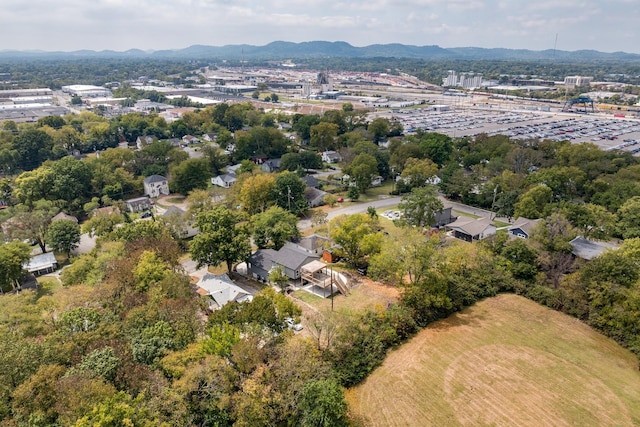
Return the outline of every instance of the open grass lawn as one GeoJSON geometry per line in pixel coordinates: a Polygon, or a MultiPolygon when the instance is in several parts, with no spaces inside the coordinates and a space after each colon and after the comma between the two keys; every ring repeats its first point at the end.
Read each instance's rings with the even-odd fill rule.
{"type": "Polygon", "coordinates": [[[631,353],[579,321],[515,295],[501,295],[483,301],[449,318],[431,325],[407,343],[389,354],[384,362],[363,384],[347,391],[350,412],[368,426],[640,426],[640,375],[637,358],[631,353]]]}
{"type": "Polygon", "coordinates": [[[165,199],[166,202],[175,204],[179,204],[184,202],[186,198],[183,196],[173,196],[165,199]]]}
{"type": "MultiPolygon", "coordinates": [[[[393,287],[380,284],[372,281],[367,278],[364,277],[356,279],[361,282],[351,289],[351,293],[347,296],[337,293],[334,296],[334,312],[348,316],[363,312],[367,309],[384,308],[390,303],[395,303],[398,299],[398,289],[393,287]]],[[[293,297],[307,304],[316,310],[322,312],[331,310],[331,299],[319,297],[304,290],[298,290],[292,294],[293,297]]],[[[307,315],[304,305],[302,305],[303,311],[307,315]]]]}

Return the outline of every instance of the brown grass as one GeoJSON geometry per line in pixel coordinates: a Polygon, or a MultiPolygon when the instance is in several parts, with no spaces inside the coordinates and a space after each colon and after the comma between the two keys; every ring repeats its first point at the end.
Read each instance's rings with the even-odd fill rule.
{"type": "Polygon", "coordinates": [[[579,321],[515,295],[502,295],[481,302],[458,314],[430,326],[400,348],[390,353],[383,364],[361,385],[346,392],[351,412],[367,426],[606,426],[627,426],[640,425],[640,374],[635,356],[579,321]]]}

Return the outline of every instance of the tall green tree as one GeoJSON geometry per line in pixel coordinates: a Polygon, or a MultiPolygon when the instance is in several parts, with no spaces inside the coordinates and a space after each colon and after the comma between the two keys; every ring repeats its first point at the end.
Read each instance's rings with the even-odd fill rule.
{"type": "Polygon", "coordinates": [[[80,227],[75,221],[62,219],[52,222],[48,228],[46,234],[46,238],[49,245],[54,251],[65,253],[68,257],[70,255],[71,251],[79,245],[81,232],[80,227]]]}
{"type": "Polygon", "coordinates": [[[209,165],[209,162],[205,159],[188,159],[171,169],[171,179],[169,182],[171,190],[178,193],[186,195],[194,189],[206,189],[211,176],[209,165]]]}
{"type": "Polygon", "coordinates": [[[19,280],[24,274],[23,265],[29,261],[31,250],[27,244],[20,242],[11,242],[0,245],[0,290],[5,292],[19,287],[19,280]]]}
{"type": "Polygon", "coordinates": [[[356,214],[348,216],[344,215],[332,220],[330,224],[330,234],[332,239],[339,245],[341,254],[350,265],[355,267],[362,264],[368,256],[373,255],[379,252],[381,248],[383,239],[383,234],[378,231],[374,221],[367,214],[356,214]]]}
{"type": "Polygon", "coordinates": [[[19,167],[24,170],[31,170],[37,168],[46,160],[52,158],[53,140],[44,130],[31,127],[19,133],[14,140],[13,145],[19,156],[19,167]]]}
{"type": "Polygon", "coordinates": [[[403,196],[402,201],[397,208],[403,213],[402,223],[418,227],[426,227],[435,225],[435,215],[443,209],[443,203],[438,197],[435,187],[430,186],[426,187],[419,187],[413,188],[409,194],[403,196]]]}
{"type": "Polygon", "coordinates": [[[223,262],[226,263],[228,271],[232,271],[233,263],[246,260],[250,256],[251,251],[248,228],[242,221],[242,216],[224,206],[218,206],[209,211],[202,212],[197,216],[196,225],[200,230],[200,234],[196,235],[190,245],[190,253],[193,258],[199,265],[215,266],[223,262]]]}
{"type": "Polygon", "coordinates": [[[347,418],[347,406],[342,388],[335,380],[326,379],[307,382],[301,392],[299,406],[301,413],[301,425],[304,427],[337,427],[349,425],[347,418]]]}
{"type": "Polygon", "coordinates": [[[303,213],[307,210],[308,206],[307,202],[304,196],[306,187],[305,183],[298,177],[296,173],[286,171],[279,174],[276,178],[273,193],[276,204],[278,206],[289,211],[295,215],[299,215],[303,213]]]}
{"type": "Polygon", "coordinates": [[[254,240],[258,247],[263,248],[270,246],[277,250],[281,248],[286,242],[295,237],[299,237],[300,233],[297,227],[298,218],[290,212],[278,206],[272,206],[267,210],[252,217],[253,231],[254,240]]]}
{"type": "Polygon", "coordinates": [[[374,156],[364,153],[362,153],[357,155],[351,163],[344,170],[351,178],[355,183],[360,193],[364,193],[371,185],[372,179],[378,172],[378,163],[374,156]]]}

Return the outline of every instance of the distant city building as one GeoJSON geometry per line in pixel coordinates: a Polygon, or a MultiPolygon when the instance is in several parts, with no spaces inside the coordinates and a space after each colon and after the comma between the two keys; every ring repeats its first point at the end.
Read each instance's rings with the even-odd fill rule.
{"type": "Polygon", "coordinates": [[[577,76],[567,76],[564,80],[564,84],[566,87],[585,86],[589,86],[593,79],[593,77],[577,76]]]}
{"type": "Polygon", "coordinates": [[[461,87],[467,89],[473,89],[478,88],[483,86],[483,78],[481,74],[469,73],[462,73],[458,74],[455,70],[449,70],[447,77],[443,79],[443,87],[461,87]]]}

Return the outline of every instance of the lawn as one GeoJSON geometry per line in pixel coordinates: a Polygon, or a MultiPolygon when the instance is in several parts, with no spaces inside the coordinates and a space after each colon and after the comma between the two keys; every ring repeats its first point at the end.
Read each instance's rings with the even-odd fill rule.
{"type": "MultiPolygon", "coordinates": [[[[398,298],[398,292],[397,288],[380,284],[372,281],[365,277],[354,278],[359,282],[351,289],[350,295],[346,296],[339,293],[335,293],[333,303],[334,309],[337,313],[348,316],[363,312],[368,309],[384,308],[390,303],[396,302],[398,298]]],[[[305,305],[309,306],[314,310],[322,312],[331,310],[332,303],[331,298],[322,298],[312,294],[304,290],[297,290],[291,295],[296,299],[303,302],[301,306],[306,314],[305,305]]]]}
{"type": "Polygon", "coordinates": [[[637,358],[631,353],[579,321],[515,295],[501,295],[483,301],[449,318],[431,325],[401,347],[391,352],[381,366],[368,377],[363,384],[347,391],[350,412],[366,426],[568,426],[640,426],[640,375],[637,358]]]}

